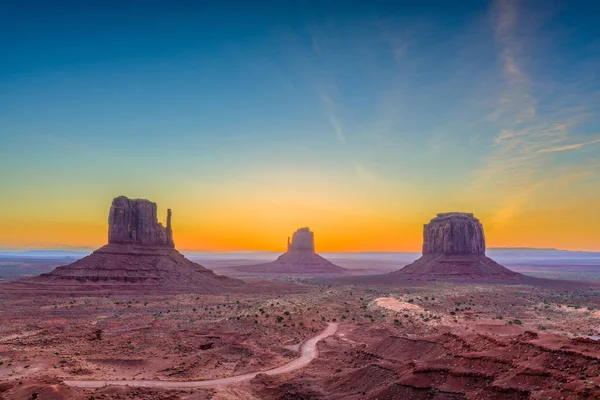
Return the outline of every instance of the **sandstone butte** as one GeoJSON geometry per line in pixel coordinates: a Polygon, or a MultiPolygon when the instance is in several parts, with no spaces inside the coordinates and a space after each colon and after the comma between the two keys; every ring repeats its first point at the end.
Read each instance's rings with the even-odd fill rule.
{"type": "Polygon", "coordinates": [[[243,286],[243,281],[219,275],[204,267],[187,259],[175,249],[171,222],[172,216],[171,210],[167,211],[166,227],[158,222],[156,204],[146,199],[129,199],[123,195],[114,199],[109,210],[108,225],[108,244],[96,250],[91,254],[71,264],[60,266],[50,272],[30,279],[30,283],[49,285],[89,285],[102,286],[113,285],[136,286],[160,289],[190,288],[200,292],[214,292],[243,286]]]}
{"type": "Polygon", "coordinates": [[[520,281],[524,276],[508,269],[489,258],[485,254],[485,237],[483,227],[479,220],[470,213],[449,212],[439,214],[428,223],[424,225],[422,257],[392,274],[405,279],[428,280],[442,280],[506,282],[520,281]]]}
{"type": "Polygon", "coordinates": [[[314,233],[307,227],[303,227],[295,231],[291,239],[288,236],[287,252],[281,255],[273,262],[262,264],[236,267],[236,270],[242,272],[270,273],[275,274],[300,274],[323,275],[336,275],[347,274],[348,270],[336,265],[319,255],[315,251],[315,246],[314,233]]]}

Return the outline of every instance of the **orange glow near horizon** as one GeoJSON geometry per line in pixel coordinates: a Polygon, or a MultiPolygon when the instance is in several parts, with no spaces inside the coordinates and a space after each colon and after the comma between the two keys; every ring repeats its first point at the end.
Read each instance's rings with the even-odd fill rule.
{"type": "MultiPolygon", "coordinates": [[[[423,225],[440,212],[456,211],[471,212],[484,224],[487,247],[524,247],[600,251],[600,229],[593,221],[600,207],[596,196],[600,197],[599,190],[588,186],[577,198],[570,196],[569,190],[577,189],[569,179],[555,180],[533,192],[515,197],[501,186],[479,189],[475,192],[459,191],[453,196],[435,192],[437,187],[417,187],[371,178],[348,183],[341,179],[325,174],[306,174],[290,183],[286,174],[279,173],[274,175],[252,173],[241,177],[239,182],[208,186],[183,185],[179,192],[165,196],[162,189],[146,188],[128,192],[130,198],[148,198],[157,203],[159,221],[164,222],[167,207],[173,210],[174,239],[178,249],[210,251],[284,251],[288,237],[298,228],[308,226],[315,233],[316,249],[321,252],[421,251],[423,225]]],[[[77,247],[96,248],[107,242],[107,214],[113,194],[97,193],[81,196],[73,188],[73,192],[62,191],[48,194],[44,203],[39,205],[35,196],[12,197],[1,209],[11,210],[11,215],[3,221],[3,228],[0,232],[0,248],[64,248],[77,247]]]]}
{"type": "MultiPolygon", "coordinates": [[[[422,226],[433,217],[392,217],[388,220],[375,218],[338,219],[333,215],[323,215],[304,224],[302,216],[283,216],[271,213],[271,219],[261,219],[258,214],[224,215],[213,214],[203,219],[195,220],[191,218],[184,220],[183,215],[174,210],[174,236],[177,248],[182,250],[219,251],[251,250],[285,252],[287,238],[299,227],[308,226],[314,231],[317,251],[324,252],[405,251],[420,252],[422,244],[422,226]]],[[[543,214],[534,214],[514,225],[503,225],[495,224],[476,214],[484,225],[488,247],[523,247],[597,251],[600,247],[596,241],[597,227],[592,224],[579,224],[576,216],[559,220],[548,219],[543,214]]],[[[84,222],[80,221],[5,221],[4,228],[0,233],[0,242],[3,248],[69,248],[76,247],[95,248],[107,243],[107,229],[105,220],[84,222]]]]}

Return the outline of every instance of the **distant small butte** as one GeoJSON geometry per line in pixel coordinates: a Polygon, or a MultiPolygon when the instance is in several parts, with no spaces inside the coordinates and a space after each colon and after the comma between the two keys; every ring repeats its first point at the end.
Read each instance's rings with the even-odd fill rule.
{"type": "Polygon", "coordinates": [[[288,237],[287,246],[287,252],[279,256],[275,261],[263,264],[232,267],[231,269],[236,272],[246,273],[267,274],[314,275],[343,275],[350,272],[346,269],[334,264],[315,252],[315,246],[314,233],[306,226],[295,231],[291,238],[288,237]]]}

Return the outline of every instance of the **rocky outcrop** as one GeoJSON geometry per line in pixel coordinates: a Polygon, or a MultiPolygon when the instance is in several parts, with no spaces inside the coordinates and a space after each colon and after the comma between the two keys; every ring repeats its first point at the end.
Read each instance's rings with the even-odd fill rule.
{"type": "Polygon", "coordinates": [[[114,199],[109,211],[108,226],[108,244],[130,244],[146,246],[165,246],[174,248],[174,244],[171,223],[171,210],[167,210],[167,227],[158,222],[157,213],[157,207],[155,203],[144,199],[129,199],[123,195],[114,199]]]}
{"type": "Polygon", "coordinates": [[[287,251],[304,251],[315,252],[314,234],[308,227],[304,227],[297,230],[293,234],[291,242],[288,237],[288,242],[287,251]]]}
{"type": "Polygon", "coordinates": [[[433,280],[448,280],[490,282],[514,282],[520,280],[523,276],[506,268],[485,256],[485,239],[483,227],[479,220],[469,213],[450,212],[437,214],[429,223],[424,225],[423,238],[423,256],[411,264],[391,274],[403,279],[432,281],[433,280]]]}
{"type": "Polygon", "coordinates": [[[450,213],[441,213],[431,220],[428,224],[424,225],[423,244],[423,255],[435,254],[456,255],[485,255],[485,238],[482,223],[470,213],[464,213],[452,212],[450,213]]]}
{"type": "Polygon", "coordinates": [[[187,259],[174,248],[173,233],[171,222],[171,209],[167,213],[166,228],[158,222],[156,204],[145,199],[131,199],[121,196],[114,199],[109,211],[109,243],[98,249],[88,256],[68,265],[60,266],[51,272],[31,279],[32,283],[71,288],[75,285],[94,285],[105,288],[120,285],[119,289],[132,288],[158,290],[180,290],[209,293],[238,288],[244,285],[242,281],[219,275],[204,267],[187,259]]]}
{"type": "Polygon", "coordinates": [[[315,246],[314,233],[307,227],[303,227],[295,231],[291,239],[288,236],[287,252],[281,255],[274,261],[266,264],[242,266],[233,267],[235,272],[250,273],[275,274],[334,275],[347,274],[348,270],[332,263],[330,261],[315,253],[315,246]]]}

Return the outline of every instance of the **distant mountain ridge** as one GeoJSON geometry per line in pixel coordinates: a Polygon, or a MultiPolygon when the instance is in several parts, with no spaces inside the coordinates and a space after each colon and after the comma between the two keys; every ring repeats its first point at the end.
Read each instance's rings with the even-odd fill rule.
{"type": "MultiPolygon", "coordinates": [[[[62,248],[50,249],[20,249],[9,248],[5,249],[0,249],[0,257],[82,257],[91,253],[93,249],[82,248],[78,248],[71,250],[62,248]]],[[[189,256],[200,257],[204,256],[210,258],[214,257],[218,258],[222,256],[227,257],[236,256],[240,257],[259,258],[274,254],[280,254],[276,251],[243,250],[227,251],[208,251],[182,250],[181,252],[189,256]]],[[[548,253],[552,252],[586,254],[600,254],[600,251],[570,250],[551,248],[508,247],[491,247],[486,250],[493,253],[522,252],[529,252],[548,253]]],[[[337,257],[355,257],[362,258],[372,256],[386,256],[419,254],[419,252],[403,251],[399,251],[379,252],[375,251],[353,252],[330,252],[324,251],[322,255],[337,257]]]]}
{"type": "Polygon", "coordinates": [[[505,251],[563,251],[578,252],[574,250],[562,250],[555,248],[540,248],[520,247],[490,247],[486,250],[505,251]]]}
{"type": "Polygon", "coordinates": [[[85,256],[91,253],[91,251],[85,251],[59,250],[46,249],[42,250],[25,250],[21,251],[17,250],[6,251],[4,250],[0,250],[0,257],[13,257],[20,258],[18,257],[37,258],[41,257],[56,258],[80,258],[85,256]]]}

